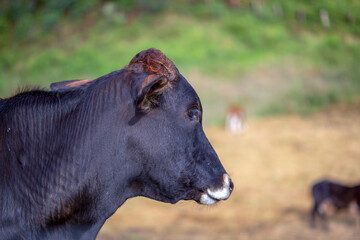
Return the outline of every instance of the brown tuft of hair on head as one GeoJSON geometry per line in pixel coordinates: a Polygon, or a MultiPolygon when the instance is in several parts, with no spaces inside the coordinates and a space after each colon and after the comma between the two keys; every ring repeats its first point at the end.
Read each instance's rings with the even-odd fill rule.
{"type": "Polygon", "coordinates": [[[139,53],[130,61],[129,66],[134,68],[132,69],[139,71],[143,71],[143,72],[155,74],[159,76],[163,75],[168,77],[169,81],[174,81],[178,77],[179,73],[176,67],[172,61],[164,54],[159,50],[152,48],[143,51],[139,53]],[[138,69],[141,65],[142,69],[138,69]]]}

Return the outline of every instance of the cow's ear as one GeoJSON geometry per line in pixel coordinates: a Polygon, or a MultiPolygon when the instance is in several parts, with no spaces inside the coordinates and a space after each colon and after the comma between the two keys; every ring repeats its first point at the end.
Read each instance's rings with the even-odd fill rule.
{"type": "Polygon", "coordinates": [[[147,112],[157,105],[159,102],[160,97],[170,86],[169,79],[165,76],[164,75],[160,76],[155,74],[150,74],[152,75],[148,75],[142,83],[136,99],[136,106],[139,111],[143,112],[147,112]]]}
{"type": "Polygon", "coordinates": [[[86,79],[82,80],[72,80],[64,81],[53,83],[50,85],[50,89],[54,91],[61,90],[66,90],[77,87],[81,86],[85,84],[94,80],[95,79],[86,79]]]}

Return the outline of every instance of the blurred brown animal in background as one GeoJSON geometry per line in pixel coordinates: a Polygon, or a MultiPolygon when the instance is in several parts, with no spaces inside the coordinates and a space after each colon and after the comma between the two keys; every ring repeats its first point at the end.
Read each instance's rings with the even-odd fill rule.
{"type": "Polygon", "coordinates": [[[240,134],[244,132],[246,128],[245,119],[245,110],[240,106],[236,105],[232,105],[228,110],[226,116],[225,127],[226,131],[227,131],[234,134],[240,134]]]}
{"type": "Polygon", "coordinates": [[[322,181],[315,183],[312,188],[312,194],[314,202],[313,208],[311,212],[311,227],[315,227],[316,216],[318,216],[322,219],[323,227],[326,231],[328,228],[327,215],[332,207],[337,211],[347,209],[351,211],[355,209],[357,214],[356,218],[357,225],[359,225],[360,217],[360,185],[355,186],[351,187],[347,186],[327,180],[322,180],[322,181]]]}

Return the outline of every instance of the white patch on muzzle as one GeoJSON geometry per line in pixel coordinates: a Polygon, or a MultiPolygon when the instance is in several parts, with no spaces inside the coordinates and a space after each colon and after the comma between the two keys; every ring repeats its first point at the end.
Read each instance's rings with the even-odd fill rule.
{"type": "Polygon", "coordinates": [[[223,185],[221,188],[213,190],[209,188],[207,189],[205,193],[202,194],[200,199],[200,203],[206,205],[210,205],[215,203],[221,200],[225,200],[229,197],[231,193],[230,186],[230,178],[228,174],[224,174],[223,177],[223,185]]]}

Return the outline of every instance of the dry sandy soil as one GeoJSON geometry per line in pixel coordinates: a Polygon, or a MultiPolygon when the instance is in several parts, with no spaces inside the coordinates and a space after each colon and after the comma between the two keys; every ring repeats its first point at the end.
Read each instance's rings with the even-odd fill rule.
{"type": "Polygon", "coordinates": [[[360,183],[360,102],[350,106],[342,105],[311,116],[302,117],[294,116],[277,117],[248,121],[249,129],[243,135],[230,135],[222,129],[206,129],[208,137],[218,154],[224,166],[230,174],[235,184],[235,190],[229,199],[214,206],[201,206],[191,202],[180,202],[174,205],[166,204],[143,198],[136,198],[128,200],[105,224],[98,236],[99,240],[130,239],[258,239],[278,240],[283,239],[360,239],[360,228],[355,221],[356,214],[347,211],[337,214],[330,214],[330,231],[324,231],[320,226],[315,229],[309,228],[309,213],[312,203],[310,192],[311,185],[324,177],[350,184],[360,183]]]}

